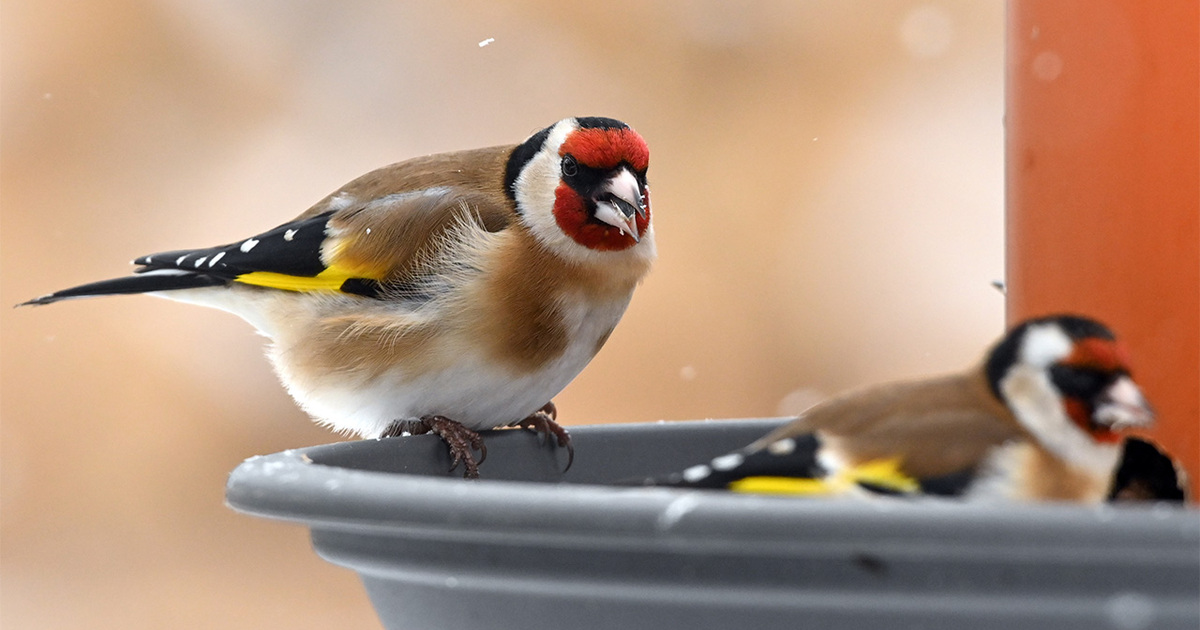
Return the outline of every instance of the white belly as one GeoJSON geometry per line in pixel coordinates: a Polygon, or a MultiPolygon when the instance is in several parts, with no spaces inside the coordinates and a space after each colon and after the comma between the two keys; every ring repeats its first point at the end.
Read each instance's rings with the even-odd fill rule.
{"type": "Polygon", "coordinates": [[[465,349],[444,369],[418,376],[408,373],[402,365],[370,380],[342,375],[333,375],[319,383],[310,383],[303,389],[293,386],[286,365],[277,365],[280,376],[300,405],[318,421],[339,431],[357,434],[365,438],[378,437],[396,420],[412,420],[431,415],[442,415],[477,431],[507,425],[529,416],[557,395],[591,360],[601,339],[617,324],[628,303],[628,298],[619,302],[587,306],[579,304],[564,309],[563,322],[570,340],[564,352],[538,370],[518,373],[508,366],[497,363],[472,350],[466,339],[450,341],[457,347],[465,349]]]}

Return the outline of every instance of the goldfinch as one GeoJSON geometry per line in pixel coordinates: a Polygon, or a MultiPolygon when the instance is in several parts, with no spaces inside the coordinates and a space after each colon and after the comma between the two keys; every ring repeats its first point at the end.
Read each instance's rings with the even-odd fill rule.
{"type": "Polygon", "coordinates": [[[1096,321],[1078,316],[1060,315],[1029,320],[1017,326],[989,351],[983,362],[964,372],[931,379],[874,386],[833,398],[742,449],[688,469],[665,480],[672,485],[731,489],[749,492],[812,494],[859,488],[905,494],[920,492],[982,498],[1100,502],[1108,499],[1123,452],[1122,429],[1148,426],[1155,416],[1130,374],[1124,351],[1108,328],[1096,321]]]}
{"type": "Polygon", "coordinates": [[[551,401],[588,363],[612,333],[656,255],[647,182],[649,151],[644,139],[624,122],[598,116],[563,119],[518,144],[426,156],[383,167],[353,180],[286,224],[227,245],[137,257],[134,275],[65,289],[24,303],[42,305],[74,297],[144,293],[225,310],[244,318],[270,340],[268,355],[280,379],[301,407],[323,425],[369,438],[432,430],[443,437],[468,478],[479,476],[474,451],[485,454],[478,430],[521,424],[555,436],[560,446],[570,447],[568,433],[556,424],[551,401]]]}

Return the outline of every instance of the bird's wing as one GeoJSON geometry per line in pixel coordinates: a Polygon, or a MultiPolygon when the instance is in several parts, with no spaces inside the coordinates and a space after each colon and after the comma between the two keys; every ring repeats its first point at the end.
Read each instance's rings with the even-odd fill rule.
{"type": "Polygon", "coordinates": [[[1012,439],[1027,439],[1004,406],[991,396],[980,369],[946,377],[876,386],[842,395],[813,407],[800,417],[743,448],[654,482],[666,485],[708,488],[724,488],[744,492],[813,495],[845,492],[850,487],[863,487],[876,492],[909,494],[916,492],[951,495],[960,493],[970,484],[975,472],[992,449],[1012,439]]]}
{"type": "Polygon", "coordinates": [[[503,190],[504,168],[513,146],[499,146],[454,153],[431,155],[383,167],[351,181],[291,221],[266,232],[230,244],[208,248],[163,252],[137,258],[134,262],[138,267],[133,275],[90,283],[38,297],[23,304],[38,305],[73,298],[101,295],[159,292],[235,284],[251,285],[294,292],[317,291],[349,293],[370,297],[401,296],[421,298],[419,287],[427,286],[420,276],[439,273],[436,264],[452,262],[453,256],[440,255],[455,245],[451,232],[467,225],[494,232],[507,226],[515,215],[515,205],[503,190]]]}
{"type": "Polygon", "coordinates": [[[817,405],[795,421],[756,441],[749,449],[767,449],[776,442],[812,433],[819,436],[823,448],[827,446],[852,465],[878,460],[898,459],[901,472],[917,478],[938,477],[974,468],[993,447],[1006,441],[1025,437],[1004,406],[990,395],[980,371],[974,370],[939,378],[877,386],[843,395],[817,405]]]}
{"type": "Polygon", "coordinates": [[[231,282],[288,291],[333,291],[373,297],[416,291],[420,274],[428,272],[430,262],[439,260],[438,252],[452,245],[453,231],[468,223],[491,232],[502,230],[511,219],[513,210],[503,197],[444,185],[419,190],[393,193],[362,201],[333,196],[335,209],[308,215],[235,243],[210,248],[164,252],[136,258],[137,274],[178,272],[231,282]]]}

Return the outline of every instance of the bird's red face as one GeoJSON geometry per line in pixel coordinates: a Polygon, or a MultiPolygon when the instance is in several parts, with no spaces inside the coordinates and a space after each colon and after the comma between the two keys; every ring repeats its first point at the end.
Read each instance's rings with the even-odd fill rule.
{"type": "Polygon", "coordinates": [[[553,214],[558,227],[576,242],[592,250],[605,251],[623,250],[634,246],[643,238],[650,225],[650,202],[646,179],[649,157],[648,147],[640,135],[629,127],[598,126],[592,127],[581,126],[567,136],[558,151],[561,172],[559,184],[555,191],[553,214]]]}
{"type": "Polygon", "coordinates": [[[596,117],[567,118],[534,134],[512,151],[505,169],[505,190],[515,204],[519,218],[537,240],[559,255],[575,261],[604,266],[622,261],[652,261],[656,254],[646,175],[649,161],[649,150],[643,138],[625,123],[610,118],[596,117]]]}
{"type": "Polygon", "coordinates": [[[1116,430],[1127,427],[1148,425],[1153,419],[1153,412],[1130,376],[1129,364],[1125,348],[1114,339],[1090,337],[1075,340],[1070,354],[1050,368],[1051,379],[1062,395],[1067,415],[1078,426],[1099,442],[1116,443],[1123,438],[1116,430]]]}

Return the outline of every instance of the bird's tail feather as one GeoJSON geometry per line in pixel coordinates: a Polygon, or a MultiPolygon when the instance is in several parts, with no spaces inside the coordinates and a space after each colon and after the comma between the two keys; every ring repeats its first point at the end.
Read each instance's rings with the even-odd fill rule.
{"type": "Polygon", "coordinates": [[[804,435],[792,440],[786,452],[746,448],[717,457],[706,463],[693,466],[683,471],[641,481],[638,485],[653,485],[678,487],[723,489],[738,481],[747,477],[778,476],[818,478],[825,473],[815,458],[818,442],[814,435],[804,435]]]}
{"type": "Polygon", "coordinates": [[[68,299],[106,295],[131,294],[198,288],[228,284],[228,279],[205,274],[172,269],[149,270],[135,275],[90,283],[59,291],[24,302],[16,306],[37,305],[44,305],[68,299]]]}

